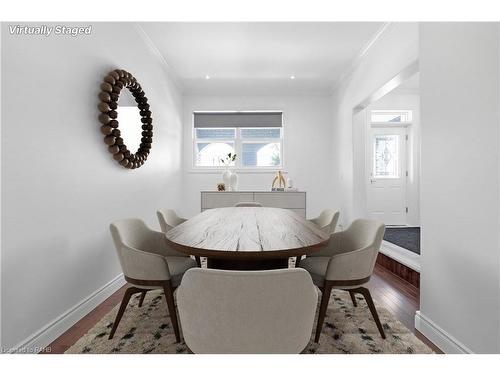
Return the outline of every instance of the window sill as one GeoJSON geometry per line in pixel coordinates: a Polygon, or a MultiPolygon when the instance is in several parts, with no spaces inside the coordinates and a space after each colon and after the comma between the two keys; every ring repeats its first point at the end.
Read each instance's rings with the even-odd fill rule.
{"type": "MultiPolygon", "coordinates": [[[[230,171],[240,174],[276,174],[277,171],[282,169],[254,169],[247,168],[243,169],[230,169],[230,171]]],[[[220,174],[224,173],[225,169],[202,169],[192,168],[187,171],[187,173],[192,174],[220,174]]],[[[282,171],[283,174],[288,174],[288,172],[282,171]]]]}

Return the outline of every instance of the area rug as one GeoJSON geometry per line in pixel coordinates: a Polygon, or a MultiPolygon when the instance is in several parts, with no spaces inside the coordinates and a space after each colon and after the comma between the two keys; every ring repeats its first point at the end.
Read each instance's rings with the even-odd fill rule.
{"type": "MultiPolygon", "coordinates": [[[[362,296],[357,296],[358,307],[354,307],[347,292],[333,290],[319,344],[314,343],[312,338],[303,353],[315,354],[324,353],[362,354],[379,353],[396,354],[433,353],[431,349],[421,341],[400,322],[393,317],[386,309],[376,303],[380,318],[384,326],[387,338],[383,340],[380,335],[362,296]]],[[[165,300],[161,291],[153,291],[148,293],[142,307],[138,308],[139,294],[131,299],[113,339],[108,341],[108,336],[118,309],[118,305],[105,316],[69,349],[64,353],[91,353],[95,354],[106,353],[121,353],[134,354],[155,353],[184,354],[189,352],[184,342],[176,343],[174,334],[167,311],[165,300]]]]}
{"type": "Polygon", "coordinates": [[[384,240],[411,251],[417,254],[420,254],[420,227],[387,227],[384,236],[384,240]]]}

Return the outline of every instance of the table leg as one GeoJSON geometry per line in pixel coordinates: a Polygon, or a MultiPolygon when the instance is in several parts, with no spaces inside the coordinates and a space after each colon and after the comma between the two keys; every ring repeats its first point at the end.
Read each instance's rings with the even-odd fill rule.
{"type": "Polygon", "coordinates": [[[264,270],[279,269],[288,268],[288,258],[268,259],[251,260],[241,259],[243,260],[231,259],[207,258],[207,268],[230,270],[264,270]]]}

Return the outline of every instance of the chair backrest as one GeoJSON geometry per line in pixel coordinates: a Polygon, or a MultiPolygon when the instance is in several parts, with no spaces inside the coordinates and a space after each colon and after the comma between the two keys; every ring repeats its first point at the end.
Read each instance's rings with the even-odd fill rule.
{"type": "Polygon", "coordinates": [[[174,227],[178,225],[179,225],[185,221],[185,219],[179,217],[173,209],[166,209],[164,210],[159,210],[157,211],[157,215],[160,225],[162,232],[166,233],[167,232],[174,227]]]}
{"type": "Polygon", "coordinates": [[[308,272],[299,268],[262,271],[231,271],[199,268],[186,271],[177,293],[178,307],[183,334],[187,346],[195,353],[300,353],[309,342],[318,299],[318,293],[308,272]]]}
{"type": "Polygon", "coordinates": [[[125,245],[139,250],[147,248],[150,230],[144,222],[140,219],[134,218],[125,219],[114,221],[110,226],[111,233],[116,246],[117,243],[125,245]]]}
{"type": "Polygon", "coordinates": [[[326,209],[321,212],[321,213],[317,218],[310,220],[313,222],[317,225],[325,230],[330,234],[335,232],[335,229],[337,225],[339,217],[339,212],[330,209],[326,209]]]}
{"type": "Polygon", "coordinates": [[[257,202],[239,202],[235,204],[234,207],[263,207],[261,203],[257,202]]]}
{"type": "Polygon", "coordinates": [[[380,248],[383,238],[385,230],[385,225],[381,222],[373,220],[363,219],[356,219],[351,224],[342,234],[340,247],[343,252],[356,250],[370,246],[374,248],[378,251],[380,248]]]}
{"type": "MultiPolygon", "coordinates": [[[[365,251],[356,256],[355,264],[352,265],[358,274],[359,278],[369,277],[372,274],[383,238],[385,230],[385,225],[381,222],[364,219],[358,219],[353,221],[351,225],[342,233],[340,240],[340,247],[343,253],[346,252],[350,252],[362,249],[366,249],[366,253],[365,251]]],[[[345,265],[345,268],[352,268],[349,266],[345,265]]]]}
{"type": "Polygon", "coordinates": [[[115,221],[110,224],[110,229],[117,253],[124,275],[134,279],[145,280],[166,280],[170,278],[167,261],[164,257],[151,251],[157,246],[155,237],[154,239],[155,232],[148,228],[142,220],[134,218],[115,221]]]}

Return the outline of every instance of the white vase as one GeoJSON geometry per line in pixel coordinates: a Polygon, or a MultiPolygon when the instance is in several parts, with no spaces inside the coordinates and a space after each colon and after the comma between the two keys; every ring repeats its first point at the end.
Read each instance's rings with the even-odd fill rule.
{"type": "Polygon", "coordinates": [[[230,191],[237,191],[238,189],[238,176],[237,174],[233,172],[230,177],[230,191]]]}
{"type": "Polygon", "coordinates": [[[222,175],[222,179],[224,183],[227,190],[229,190],[231,181],[231,175],[232,175],[231,171],[227,168],[226,169],[222,175]]]}

